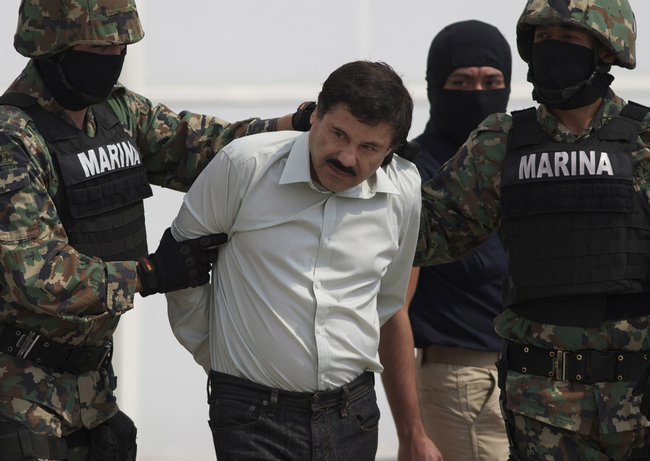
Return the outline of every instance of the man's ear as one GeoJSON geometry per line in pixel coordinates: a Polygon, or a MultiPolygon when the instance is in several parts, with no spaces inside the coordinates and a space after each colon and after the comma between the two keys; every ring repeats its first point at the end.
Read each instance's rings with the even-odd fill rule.
{"type": "Polygon", "coordinates": [[[391,163],[393,158],[394,152],[394,148],[391,147],[388,154],[385,157],[381,165],[382,167],[387,165],[391,163]]]}
{"type": "Polygon", "coordinates": [[[602,61],[606,64],[611,64],[615,61],[615,57],[606,46],[603,45],[599,47],[599,55],[602,61]]]}
{"type": "Polygon", "coordinates": [[[318,115],[318,106],[316,106],[316,107],[311,114],[310,119],[310,123],[313,125],[318,115]]]}

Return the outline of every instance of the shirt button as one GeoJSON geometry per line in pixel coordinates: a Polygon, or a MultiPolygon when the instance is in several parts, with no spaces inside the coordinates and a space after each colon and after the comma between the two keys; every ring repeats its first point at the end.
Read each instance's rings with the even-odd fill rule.
{"type": "Polygon", "coordinates": [[[327,238],[324,239],[324,244],[327,245],[329,244],[330,240],[327,238]]]}

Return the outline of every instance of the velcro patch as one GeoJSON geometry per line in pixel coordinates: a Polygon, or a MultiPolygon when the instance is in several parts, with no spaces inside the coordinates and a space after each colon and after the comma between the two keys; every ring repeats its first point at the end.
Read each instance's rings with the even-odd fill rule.
{"type": "Polygon", "coordinates": [[[642,184],[647,182],[650,175],[650,162],[640,167],[636,168],[633,174],[633,179],[635,187],[636,188],[642,184]]]}
{"type": "Polygon", "coordinates": [[[12,151],[8,149],[6,150],[1,150],[0,153],[0,167],[2,166],[9,165],[13,165],[14,163],[14,159],[12,151]]]}

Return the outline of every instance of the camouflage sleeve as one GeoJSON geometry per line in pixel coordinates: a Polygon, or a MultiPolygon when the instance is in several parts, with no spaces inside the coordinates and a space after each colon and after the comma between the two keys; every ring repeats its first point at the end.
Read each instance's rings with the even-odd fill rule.
{"type": "Polygon", "coordinates": [[[51,198],[56,193],[57,183],[51,158],[42,137],[36,132],[32,122],[27,122],[24,114],[16,109],[5,107],[0,112],[0,246],[2,254],[0,275],[2,301],[11,302],[16,308],[55,316],[75,322],[81,317],[118,314],[132,308],[135,289],[135,264],[131,262],[106,263],[80,254],[67,244],[67,238],[51,198]]]}
{"type": "Polygon", "coordinates": [[[216,117],[197,114],[186,111],[176,114],[164,105],[160,104],[154,107],[148,99],[121,87],[109,101],[123,123],[129,130],[136,141],[144,159],[144,165],[147,170],[150,183],[186,192],[196,178],[218,151],[234,139],[248,135],[275,130],[277,119],[262,120],[257,117],[234,123],[229,123],[216,117]]]}
{"type": "Polygon", "coordinates": [[[634,161],[634,171],[633,176],[634,186],[637,191],[642,191],[648,199],[650,205],[650,118],[650,114],[648,114],[644,121],[644,128],[640,133],[635,146],[634,161]]]}
{"type": "Polygon", "coordinates": [[[501,171],[507,144],[507,132],[511,125],[511,118],[505,114],[496,114],[487,118],[470,136],[466,142],[448,162],[444,164],[435,176],[422,186],[422,206],[419,239],[414,264],[418,266],[446,263],[457,260],[490,236],[500,225],[500,209],[499,202],[501,183],[501,171]]]}

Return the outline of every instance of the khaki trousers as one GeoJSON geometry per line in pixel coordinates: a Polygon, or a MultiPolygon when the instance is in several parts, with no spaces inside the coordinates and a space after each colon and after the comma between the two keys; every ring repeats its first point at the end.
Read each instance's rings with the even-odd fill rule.
{"type": "Polygon", "coordinates": [[[436,444],[445,461],[505,461],[508,457],[508,443],[504,421],[499,408],[499,389],[497,383],[497,370],[494,364],[498,358],[498,353],[479,352],[460,348],[447,348],[435,345],[425,349],[418,349],[417,356],[416,375],[421,414],[427,436],[436,444]]]}

